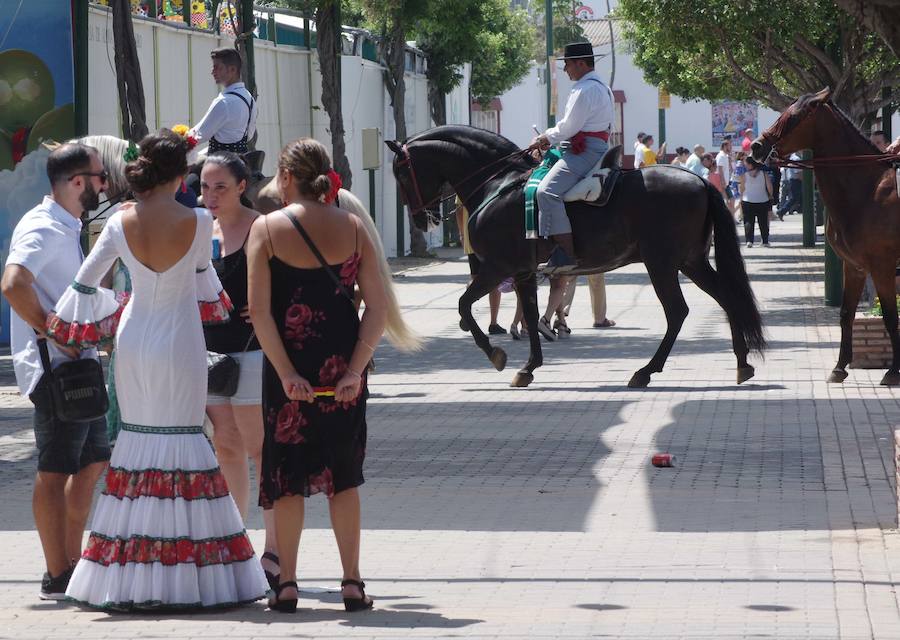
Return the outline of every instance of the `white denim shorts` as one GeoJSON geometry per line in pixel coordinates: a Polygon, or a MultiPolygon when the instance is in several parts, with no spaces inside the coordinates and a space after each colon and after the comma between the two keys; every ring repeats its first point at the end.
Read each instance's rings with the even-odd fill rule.
{"type": "Polygon", "coordinates": [[[227,354],[237,361],[240,369],[238,386],[235,394],[231,397],[208,394],[206,405],[254,405],[261,404],[262,384],[263,352],[259,350],[227,354]]]}

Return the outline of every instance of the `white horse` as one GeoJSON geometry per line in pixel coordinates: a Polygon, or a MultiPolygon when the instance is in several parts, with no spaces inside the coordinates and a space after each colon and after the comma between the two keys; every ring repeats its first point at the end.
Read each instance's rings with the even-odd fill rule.
{"type": "MultiPolygon", "coordinates": [[[[385,331],[389,341],[397,348],[404,351],[416,351],[422,349],[422,338],[404,321],[396,295],[391,270],[384,254],[382,241],[369,213],[361,201],[347,189],[341,189],[338,196],[339,203],[341,208],[357,216],[362,222],[373,241],[387,299],[387,317],[385,331]]],[[[109,175],[107,198],[109,202],[116,202],[127,196],[129,189],[125,175],[125,153],[128,147],[128,142],[111,135],[92,135],[73,140],[96,148],[109,175]]],[[[255,207],[256,203],[252,193],[249,195],[255,207]]],[[[266,207],[261,207],[261,213],[268,213],[266,207]]]]}

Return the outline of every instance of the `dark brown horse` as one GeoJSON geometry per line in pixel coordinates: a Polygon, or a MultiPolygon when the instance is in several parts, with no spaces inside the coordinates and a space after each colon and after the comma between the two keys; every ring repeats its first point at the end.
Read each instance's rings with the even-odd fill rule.
{"type": "Polygon", "coordinates": [[[892,344],[893,356],[891,366],[880,383],[893,386],[900,384],[900,338],[898,334],[898,315],[895,300],[895,269],[900,259],[900,204],[894,170],[884,156],[832,102],[829,88],[818,93],[803,96],[787,109],[776,122],[753,143],[753,157],[761,161],[767,159],[773,150],[778,156],[785,157],[798,150],[812,149],[816,182],[828,211],[826,234],[831,245],[843,261],[844,291],[840,314],[841,340],[838,361],[828,380],[839,384],[848,376],[846,368],[852,359],[852,339],[853,321],[867,273],[871,275],[884,312],[883,319],[892,344]],[[869,162],[859,156],[875,155],[869,162]]]}
{"type": "MultiPolygon", "coordinates": [[[[647,387],[653,373],[661,371],[689,310],[679,285],[679,270],[692,280],[725,310],[731,329],[733,351],[737,358],[737,383],[750,379],[755,371],[746,361],[749,349],[762,350],[765,344],[761,321],[737,243],[734,221],[721,196],[712,185],[689,171],[667,166],[656,166],[638,171],[626,171],[606,206],[599,208],[580,201],[565,204],[573,226],[576,251],[583,267],[572,273],[602,273],[632,263],[643,261],[667,319],[667,330],[653,358],[632,376],[629,387],[647,387]],[[709,249],[714,238],[716,270],[709,263],[709,249]]],[[[474,339],[499,371],[506,365],[506,353],[493,345],[472,317],[471,305],[512,275],[530,336],[530,360],[514,379],[513,386],[527,386],[533,379],[533,371],[543,363],[538,327],[535,262],[548,254],[551,244],[525,239],[523,184],[529,170],[534,166],[512,142],[488,131],[464,126],[441,126],[416,135],[404,144],[387,142],[396,155],[392,168],[417,225],[425,229],[437,214],[437,203],[449,184],[470,211],[476,212],[486,200],[490,202],[480,213],[471,215],[468,228],[471,244],[483,265],[459,301],[459,310],[474,339]],[[513,188],[502,190],[504,184],[513,184],[513,188]]]]}

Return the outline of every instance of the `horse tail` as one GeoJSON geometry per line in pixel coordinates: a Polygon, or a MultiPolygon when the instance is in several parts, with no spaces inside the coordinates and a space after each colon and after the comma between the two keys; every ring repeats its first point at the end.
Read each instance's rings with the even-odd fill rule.
{"type": "Polygon", "coordinates": [[[706,183],[709,211],[713,222],[716,269],[723,305],[731,318],[732,325],[742,336],[750,349],[762,353],[766,346],[762,323],[755,296],[752,290],[739,247],[734,219],[717,189],[710,184],[706,183]]]}
{"type": "Polygon", "coordinates": [[[383,251],[382,241],[370,215],[363,204],[356,196],[346,189],[341,189],[338,198],[340,207],[358,217],[371,238],[376,252],[376,256],[385,290],[387,305],[387,314],[385,332],[390,342],[397,348],[404,351],[419,351],[423,346],[422,338],[403,319],[393,284],[393,277],[383,251]]]}

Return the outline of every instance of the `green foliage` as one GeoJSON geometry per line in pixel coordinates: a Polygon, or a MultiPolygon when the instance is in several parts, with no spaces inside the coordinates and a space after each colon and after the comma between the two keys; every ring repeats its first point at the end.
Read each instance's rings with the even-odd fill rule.
{"type": "MultiPolygon", "coordinates": [[[[866,315],[874,316],[879,317],[883,317],[884,314],[880,298],[876,297],[873,304],[872,308],[868,311],[866,315]]],[[[897,295],[896,300],[898,311],[900,313],[900,295],[897,295]]]]}
{"type": "Polygon", "coordinates": [[[885,78],[895,76],[899,69],[897,61],[877,38],[865,32],[831,0],[791,0],[785,3],[766,0],[704,0],[700,3],[675,0],[620,0],[617,15],[627,20],[626,36],[633,47],[635,63],[642,69],[647,80],[687,99],[737,99],[758,100],[776,109],[784,108],[800,94],[816,91],[829,84],[836,92],[835,101],[846,109],[857,121],[876,108],[878,88],[885,78]]]}
{"type": "MultiPolygon", "coordinates": [[[[553,16],[553,47],[555,51],[560,51],[567,44],[586,40],[583,30],[577,22],[574,13],[574,3],[570,0],[552,0],[553,16]]],[[[547,56],[546,47],[546,37],[545,0],[532,0],[534,33],[531,57],[535,60],[540,61],[546,61],[547,56]]]]}
{"type": "Polygon", "coordinates": [[[414,37],[428,59],[428,78],[443,95],[457,87],[461,79],[458,69],[463,63],[472,62],[472,93],[476,99],[487,102],[514,86],[527,72],[530,60],[530,42],[533,36],[533,31],[523,10],[510,10],[508,0],[432,0],[427,14],[417,21],[414,28],[414,37]]]}

